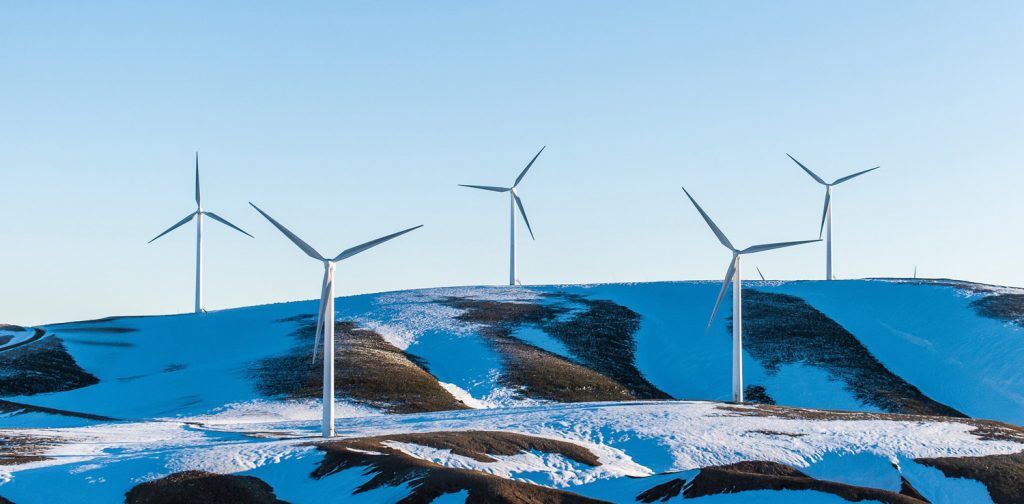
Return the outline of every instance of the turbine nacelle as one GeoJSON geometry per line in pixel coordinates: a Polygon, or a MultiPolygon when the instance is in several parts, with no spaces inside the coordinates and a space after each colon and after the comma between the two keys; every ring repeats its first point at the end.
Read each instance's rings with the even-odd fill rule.
{"type": "Polygon", "coordinates": [[[333,323],[333,314],[327,314],[326,312],[333,289],[333,273],[336,263],[349,258],[419,228],[424,226],[419,225],[346,249],[333,258],[327,258],[254,204],[250,202],[249,204],[308,256],[321,262],[324,266],[325,270],[318,314],[317,330],[314,342],[313,352],[314,360],[322,332],[326,323],[333,323]],[[332,318],[328,321],[328,316],[332,318]]]}
{"type": "Polygon", "coordinates": [[[787,153],[787,156],[799,166],[818,183],[826,187],[826,192],[824,201],[822,217],[819,232],[819,239],[822,236],[826,220],[830,212],[831,196],[832,187],[879,168],[878,166],[839,178],[830,183],[826,182],[820,177],[791,155],[787,153]]]}
{"type": "Polygon", "coordinates": [[[723,299],[729,284],[738,273],[740,259],[743,255],[761,252],[803,244],[821,241],[821,239],[770,243],[749,246],[743,249],[735,248],[727,237],[683,186],[685,193],[710,228],[722,244],[732,252],[732,259],[728,268],[720,291],[706,329],[709,330],[723,299]]]}
{"type": "Polygon", "coordinates": [[[538,153],[526,165],[512,183],[511,187],[505,187],[497,185],[473,185],[462,183],[458,185],[462,187],[478,188],[478,190],[489,191],[495,193],[509,193],[512,198],[512,219],[511,256],[509,261],[511,270],[509,276],[509,284],[514,286],[516,282],[515,275],[515,210],[517,207],[524,223],[526,223],[526,229],[529,233],[529,238],[533,240],[538,240],[534,235],[534,227],[529,225],[529,219],[526,215],[526,209],[522,204],[522,199],[519,198],[519,193],[516,189],[523,178],[548,146],[544,145],[538,153]]]}
{"type": "Polygon", "coordinates": [[[195,312],[199,313],[204,311],[202,304],[202,217],[206,216],[252,238],[253,236],[215,213],[204,210],[201,203],[201,197],[198,158],[198,153],[196,153],[195,164],[195,192],[196,210],[191,213],[149,241],[150,243],[191,221],[197,218],[197,255],[195,312]]]}

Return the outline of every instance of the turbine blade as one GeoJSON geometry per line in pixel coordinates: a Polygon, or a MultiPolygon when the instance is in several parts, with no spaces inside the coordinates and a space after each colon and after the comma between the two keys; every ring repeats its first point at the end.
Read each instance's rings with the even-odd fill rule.
{"type": "Polygon", "coordinates": [[[767,244],[755,245],[739,251],[740,254],[744,254],[760,252],[770,250],[815,242],[820,242],[822,239],[816,239],[814,240],[808,240],[788,242],[772,243],[767,244]]]}
{"type": "Polygon", "coordinates": [[[293,233],[260,209],[250,202],[250,205],[275,226],[280,231],[304,252],[309,256],[315,259],[323,261],[327,259],[293,233]]]}
{"type": "Polygon", "coordinates": [[[823,231],[828,212],[830,201],[830,191],[826,190],[822,216],[821,223],[819,231],[819,239],[821,238],[823,231]]]}
{"type": "Polygon", "coordinates": [[[146,243],[151,243],[161,237],[167,234],[177,228],[189,222],[195,217],[197,212],[193,212],[175,224],[152,239],[146,243]]]}
{"type": "Polygon", "coordinates": [[[204,211],[203,212],[205,215],[234,229],[252,238],[254,238],[253,236],[240,228],[236,226],[219,216],[212,212],[204,211]]]}
{"type": "Polygon", "coordinates": [[[201,207],[200,183],[199,178],[199,171],[198,152],[196,152],[195,165],[196,172],[195,183],[195,197],[197,206],[201,207]]]}
{"type": "Polygon", "coordinates": [[[373,240],[351,248],[347,249],[331,260],[337,262],[351,257],[362,252],[412,231],[424,226],[422,224],[414,227],[373,240]]]}
{"type": "Polygon", "coordinates": [[[323,332],[325,316],[325,312],[327,305],[327,298],[329,289],[328,274],[325,270],[319,307],[318,308],[318,316],[314,343],[312,355],[312,361],[311,365],[315,364],[318,346],[323,332]]]}
{"type": "Polygon", "coordinates": [[[829,185],[825,181],[818,176],[797,160],[787,153],[787,156],[797,164],[815,180],[819,183],[823,185],[829,185]]]}
{"type": "Polygon", "coordinates": [[[469,185],[459,184],[459,186],[464,187],[473,188],[491,191],[498,192],[507,192],[511,190],[510,188],[497,187],[493,186],[489,186],[469,185]]]}
{"type": "Polygon", "coordinates": [[[536,160],[546,147],[547,146],[543,146],[540,150],[531,160],[528,164],[520,174],[515,181],[512,187],[514,188],[517,187],[522,180],[530,169],[536,160]]]}
{"type": "Polygon", "coordinates": [[[844,182],[874,170],[881,168],[876,166],[876,167],[865,170],[843,177],[836,180],[832,185],[837,185],[844,182]]]}
{"type": "Polygon", "coordinates": [[[735,251],[736,250],[724,234],[705,212],[683,186],[683,189],[687,196],[706,222],[723,245],[731,250],[735,251]]]}
{"type": "Polygon", "coordinates": [[[759,268],[760,267],[755,267],[762,281],[764,281],[766,280],[763,274],[759,268]]]}
{"type": "Polygon", "coordinates": [[[535,239],[533,232],[528,219],[523,205],[518,195],[514,195],[515,201],[526,224],[529,231],[532,239],[535,239]]]}
{"type": "Polygon", "coordinates": [[[730,283],[735,273],[736,257],[734,255],[731,261],[724,280],[715,305],[707,326],[706,331],[709,330],[718,310],[730,283]]]}

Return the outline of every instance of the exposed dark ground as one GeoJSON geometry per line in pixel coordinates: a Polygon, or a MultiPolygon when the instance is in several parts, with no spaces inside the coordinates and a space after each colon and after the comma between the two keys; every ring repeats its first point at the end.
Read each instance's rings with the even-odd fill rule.
{"type": "Polygon", "coordinates": [[[649,383],[634,365],[635,333],[639,328],[640,316],[626,307],[604,300],[592,300],[568,294],[550,294],[548,303],[525,303],[448,297],[445,304],[465,311],[458,320],[484,325],[481,333],[502,358],[504,365],[502,383],[528,397],[565,402],[600,401],[646,399],[667,399],[671,397],[649,383]],[[531,325],[566,345],[571,358],[560,356],[525,342],[514,336],[515,329],[531,325]],[[570,304],[584,308],[565,317],[571,311],[570,304]]]}
{"type": "Polygon", "coordinates": [[[608,300],[593,300],[577,295],[563,294],[557,297],[585,306],[586,310],[575,314],[566,321],[554,320],[545,324],[542,328],[546,333],[564,343],[576,361],[623,384],[637,399],[672,399],[669,395],[658,389],[645,379],[635,364],[636,341],[635,336],[640,327],[641,316],[631,309],[608,300]]]}
{"type": "Polygon", "coordinates": [[[990,294],[975,300],[969,304],[979,315],[1009,322],[1024,327],[1024,294],[1002,293],[990,294]]]}
{"type": "Polygon", "coordinates": [[[271,486],[262,480],[251,476],[222,475],[201,471],[186,471],[173,474],[166,477],[140,484],[131,489],[126,495],[125,504],[231,504],[247,503],[257,504],[289,504],[277,498],[271,486]]]}
{"type": "Polygon", "coordinates": [[[901,488],[899,493],[907,496],[921,501],[926,503],[930,502],[907,480],[901,474],[900,478],[901,482],[901,488]]]}
{"type": "MultiPolygon", "coordinates": [[[[356,402],[379,408],[390,413],[409,413],[463,409],[468,408],[439,385],[437,379],[426,370],[418,360],[386,342],[378,333],[357,327],[352,322],[335,321],[335,384],[337,393],[356,402]]],[[[297,344],[289,354],[265,359],[257,363],[253,373],[258,388],[262,394],[269,396],[283,395],[299,398],[319,398],[322,393],[322,346],[313,362],[312,347],[315,331],[315,318],[303,317],[304,321],[293,335],[298,339],[297,344]]]]}
{"type": "Polygon", "coordinates": [[[0,466],[6,466],[17,465],[44,460],[48,458],[42,455],[48,449],[58,444],[60,440],[56,438],[50,438],[16,432],[8,430],[0,433],[0,466]]]}
{"type": "Polygon", "coordinates": [[[488,454],[514,454],[530,449],[562,454],[581,463],[590,464],[596,462],[596,457],[585,448],[565,442],[512,433],[471,431],[415,434],[339,440],[315,445],[326,454],[319,467],[310,475],[317,480],[350,468],[363,467],[374,477],[357,489],[356,494],[382,487],[409,484],[412,493],[398,502],[402,504],[428,503],[444,494],[467,491],[467,504],[585,504],[603,502],[569,492],[503,478],[476,471],[448,468],[409,456],[382,443],[389,440],[455,449],[478,460],[486,461],[488,454]]]}
{"type": "Polygon", "coordinates": [[[765,387],[761,385],[748,385],[744,391],[744,400],[751,403],[772,405],[776,404],[775,400],[769,395],[765,387]]]}
{"type": "Polygon", "coordinates": [[[60,338],[51,335],[29,344],[0,352],[0,397],[4,397],[66,391],[84,387],[100,382],[97,378],[80,367],[66,350],[60,338]]]}
{"type": "Polygon", "coordinates": [[[1024,502],[1024,452],[1010,455],[995,455],[975,457],[926,458],[916,459],[918,463],[934,467],[942,471],[945,476],[952,478],[969,478],[983,483],[986,487],[995,504],[1019,504],[1024,502]]]}
{"type": "Polygon", "coordinates": [[[608,377],[586,367],[495,330],[489,332],[488,341],[501,357],[503,368],[499,381],[503,386],[516,391],[523,396],[560,402],[580,402],[636,399],[626,387],[608,377]]]}
{"type": "Polygon", "coordinates": [[[665,502],[670,500],[680,495],[684,487],[686,480],[682,478],[676,478],[653,487],[637,495],[635,500],[642,503],[665,502]]]}
{"type": "Polygon", "coordinates": [[[51,408],[31,405],[3,400],[0,400],[0,414],[4,414],[13,413],[17,414],[32,413],[40,413],[80,418],[92,420],[105,421],[117,421],[117,419],[99,415],[51,408]]]}
{"type": "Polygon", "coordinates": [[[844,384],[857,400],[887,412],[962,417],[966,415],[926,396],[918,389],[890,371],[873,356],[854,336],[837,323],[796,296],[744,289],[744,350],[759,361],[770,374],[776,372],[784,365],[801,363],[823,369],[834,379],[844,384]]]}
{"type": "Polygon", "coordinates": [[[510,456],[535,450],[541,452],[559,454],[580,463],[594,467],[601,465],[598,457],[585,447],[568,441],[530,436],[511,432],[499,431],[452,431],[450,432],[415,433],[389,435],[372,438],[362,438],[366,442],[380,442],[386,440],[408,443],[448,450],[455,454],[467,457],[480,462],[498,462],[490,455],[499,455],[510,456]]]}
{"type": "Polygon", "coordinates": [[[758,490],[812,490],[832,494],[849,501],[875,501],[891,504],[922,504],[926,502],[911,496],[880,489],[856,486],[813,478],[787,465],[764,461],[748,461],[728,465],[702,468],[695,478],[686,485],[683,494],[685,498],[695,498],[711,495],[758,490]]]}
{"type": "Polygon", "coordinates": [[[975,295],[983,295],[972,301],[969,306],[980,316],[996,319],[1011,323],[1024,327],[1024,294],[1005,292],[1002,286],[975,283],[946,279],[938,279],[934,280],[919,280],[915,283],[926,285],[937,285],[951,287],[975,295]]]}

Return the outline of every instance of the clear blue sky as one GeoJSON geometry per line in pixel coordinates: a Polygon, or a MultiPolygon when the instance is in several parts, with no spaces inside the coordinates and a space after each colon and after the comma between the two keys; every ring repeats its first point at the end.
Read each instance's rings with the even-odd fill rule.
{"type": "MultiPolygon", "coordinates": [[[[455,187],[457,183],[508,185],[540,145],[549,145],[520,189],[538,240],[520,242],[521,278],[527,283],[574,283],[722,278],[729,257],[678,189],[684,183],[737,245],[817,237],[823,190],[784,156],[789,151],[828,179],[880,164],[882,169],[835,189],[835,272],[841,278],[912,275],[949,277],[1024,286],[1024,235],[1018,232],[1024,129],[1024,4],[1017,2],[592,2],[237,2],[7,2],[0,17],[0,210],[2,234],[0,322],[30,324],[121,314],[188,312],[192,305],[194,228],[186,227],[148,246],[146,242],[192,209],[192,155],[198,149],[204,176],[204,205],[256,235],[255,241],[208,222],[206,296],[211,309],[317,297],[322,267],[299,252],[245,203],[254,201],[326,254],[417,223],[427,227],[339,266],[338,295],[432,286],[503,283],[507,276],[507,202],[502,196],[455,187]]],[[[823,245],[752,256],[746,278],[757,264],[771,278],[816,278],[823,275],[823,245]]]]}

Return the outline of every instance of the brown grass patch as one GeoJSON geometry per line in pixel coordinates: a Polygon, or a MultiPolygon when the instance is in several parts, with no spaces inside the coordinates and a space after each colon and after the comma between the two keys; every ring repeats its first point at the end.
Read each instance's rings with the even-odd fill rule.
{"type": "Polygon", "coordinates": [[[979,315],[1012,323],[1019,326],[1024,326],[1024,294],[1006,293],[1001,293],[997,294],[990,294],[971,302],[970,305],[979,315]]]}
{"type": "Polygon", "coordinates": [[[58,443],[58,439],[25,434],[14,431],[0,431],[0,466],[9,466],[18,465],[49,459],[41,454],[58,443]]]}
{"type": "Polygon", "coordinates": [[[672,399],[669,395],[651,384],[636,367],[635,358],[636,345],[635,336],[640,327],[641,316],[629,308],[607,300],[592,300],[576,295],[562,294],[558,296],[585,306],[585,310],[564,321],[554,320],[542,326],[545,332],[565,344],[575,361],[622,384],[637,399],[643,400],[658,399],[672,399]]]}
{"type": "Polygon", "coordinates": [[[277,498],[271,486],[259,478],[249,476],[223,475],[200,471],[186,471],[134,486],[125,496],[125,504],[234,504],[241,503],[264,504],[288,504],[277,498]]]}
{"type": "Polygon", "coordinates": [[[635,367],[633,334],[639,326],[639,315],[626,308],[608,301],[591,301],[578,296],[551,294],[548,298],[559,298],[584,306],[586,310],[565,321],[559,321],[558,316],[567,313],[570,309],[560,304],[523,303],[450,297],[444,304],[463,310],[458,320],[485,325],[480,333],[501,357],[503,364],[502,384],[527,397],[563,402],[611,401],[670,398],[645,380],[635,367]],[[565,344],[572,358],[565,358],[523,341],[512,335],[515,328],[532,325],[565,344]]]}
{"type": "Polygon", "coordinates": [[[480,462],[498,462],[491,455],[511,456],[533,450],[548,453],[560,454],[579,463],[595,467],[601,465],[599,459],[588,449],[580,445],[566,441],[532,436],[517,433],[500,431],[453,431],[449,432],[415,433],[391,435],[374,438],[363,438],[363,442],[376,443],[386,440],[422,445],[438,449],[446,449],[455,454],[467,457],[480,462]]]}
{"type": "Polygon", "coordinates": [[[646,503],[652,503],[658,501],[665,502],[680,495],[687,480],[680,478],[676,478],[651,488],[637,495],[635,501],[646,503]]]}
{"type": "Polygon", "coordinates": [[[776,404],[775,400],[769,395],[766,388],[761,385],[748,385],[744,391],[744,401],[752,403],[772,405],[776,404]]]}
{"type": "Polygon", "coordinates": [[[529,503],[534,504],[586,504],[602,502],[569,492],[507,479],[471,470],[449,468],[413,457],[383,444],[386,441],[408,442],[452,450],[483,462],[494,460],[486,455],[515,454],[531,449],[562,454],[581,463],[597,462],[595,456],[583,447],[566,442],[504,432],[469,431],[395,435],[332,441],[315,445],[326,454],[320,466],[310,475],[317,480],[351,468],[363,467],[372,478],[357,489],[356,494],[387,486],[410,485],[412,491],[398,503],[427,503],[444,494],[467,491],[467,504],[529,503]]]}
{"type": "Polygon", "coordinates": [[[850,501],[872,500],[890,504],[922,504],[926,502],[909,496],[885,490],[851,485],[835,482],[815,479],[789,466],[768,461],[747,461],[728,465],[703,468],[684,490],[684,498],[695,498],[712,495],[759,490],[811,490],[835,495],[850,501]]]}
{"type": "Polygon", "coordinates": [[[82,369],[68,352],[59,337],[50,336],[41,339],[33,344],[18,347],[0,353],[0,396],[19,396],[72,390],[99,383],[96,377],[82,369]]]}
{"type": "Polygon", "coordinates": [[[923,502],[929,502],[906,478],[901,475],[900,477],[901,483],[901,488],[899,493],[915,499],[919,500],[923,502]]]}
{"type": "Polygon", "coordinates": [[[4,400],[0,400],[0,413],[12,413],[16,414],[33,413],[39,413],[80,418],[89,420],[108,421],[117,421],[118,419],[100,415],[64,410],[32,405],[4,400]]]}
{"type": "Polygon", "coordinates": [[[760,434],[768,436],[781,436],[793,438],[805,436],[807,434],[799,433],[793,433],[777,431],[769,430],[752,430],[746,432],[760,434]]]}
{"type": "MultiPolygon", "coordinates": [[[[376,332],[356,327],[353,322],[337,321],[335,327],[335,381],[336,393],[357,402],[381,409],[390,413],[407,413],[467,409],[466,405],[456,399],[414,358],[390,344],[376,332]]],[[[315,329],[315,321],[301,327],[294,335],[301,341],[290,354],[262,360],[254,372],[258,387],[264,395],[287,395],[293,397],[313,398],[322,396],[322,352],[318,352],[315,362],[310,359],[315,329]]]]}
{"type": "Polygon", "coordinates": [[[1024,499],[1024,452],[1010,455],[995,455],[975,457],[917,458],[916,462],[939,469],[945,476],[953,478],[968,478],[984,483],[993,501],[997,504],[1020,504],[1024,499]]]}
{"type": "Polygon", "coordinates": [[[632,400],[636,399],[625,386],[597,372],[514,338],[492,332],[488,339],[499,355],[503,363],[503,372],[499,379],[501,384],[516,391],[523,396],[566,403],[577,402],[612,401],[632,400]]]}
{"type": "Polygon", "coordinates": [[[541,325],[554,319],[566,309],[553,305],[543,305],[535,303],[498,301],[453,297],[448,297],[444,304],[465,311],[456,318],[462,321],[482,324],[490,326],[499,326],[512,327],[525,324],[541,325]]]}

